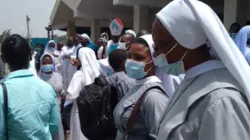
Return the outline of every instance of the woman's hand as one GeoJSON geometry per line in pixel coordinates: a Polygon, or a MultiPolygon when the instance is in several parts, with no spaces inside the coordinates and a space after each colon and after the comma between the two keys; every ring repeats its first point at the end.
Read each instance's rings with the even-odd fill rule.
{"type": "Polygon", "coordinates": [[[81,65],[80,60],[76,59],[71,59],[71,64],[75,66],[80,66],[81,65]]]}

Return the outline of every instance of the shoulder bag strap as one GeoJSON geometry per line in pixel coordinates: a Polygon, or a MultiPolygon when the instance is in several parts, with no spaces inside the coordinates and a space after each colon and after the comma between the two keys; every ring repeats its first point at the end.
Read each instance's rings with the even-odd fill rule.
{"type": "Polygon", "coordinates": [[[127,137],[130,130],[131,130],[133,123],[133,121],[137,114],[140,110],[140,107],[143,100],[146,95],[147,95],[148,91],[152,90],[153,89],[158,89],[164,93],[166,92],[162,89],[162,88],[158,86],[153,86],[155,87],[151,87],[145,91],[137,101],[132,111],[128,120],[124,136],[123,136],[122,140],[126,140],[127,137]]]}
{"type": "Polygon", "coordinates": [[[0,83],[3,89],[4,104],[4,112],[5,126],[6,129],[5,130],[6,135],[4,136],[6,136],[6,140],[9,140],[8,127],[7,120],[8,116],[7,118],[8,114],[8,98],[6,85],[4,83],[0,83]]]}

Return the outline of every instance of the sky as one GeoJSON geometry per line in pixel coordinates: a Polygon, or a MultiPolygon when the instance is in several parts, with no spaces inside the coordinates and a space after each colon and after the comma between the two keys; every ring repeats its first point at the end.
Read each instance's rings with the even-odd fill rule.
{"type": "MultiPolygon", "coordinates": [[[[16,33],[21,35],[26,37],[27,33],[26,16],[27,14],[30,18],[30,27],[31,37],[47,37],[47,32],[45,28],[50,22],[50,16],[56,0],[0,0],[0,6],[1,4],[0,13],[0,35],[4,30],[9,29],[11,29],[11,33],[16,33]]],[[[55,31],[55,34],[59,34],[60,35],[65,34],[65,32],[55,31]]]]}

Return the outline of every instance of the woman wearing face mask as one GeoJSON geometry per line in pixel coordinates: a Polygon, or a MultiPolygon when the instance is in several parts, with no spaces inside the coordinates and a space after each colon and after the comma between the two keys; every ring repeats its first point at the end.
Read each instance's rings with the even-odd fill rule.
{"type": "Polygon", "coordinates": [[[241,28],[241,25],[238,23],[234,23],[230,26],[229,33],[230,35],[233,40],[235,39],[237,35],[241,28]]]}
{"type": "Polygon", "coordinates": [[[132,43],[135,39],[135,33],[133,34],[129,32],[132,32],[132,30],[127,32],[123,35],[122,34],[120,41],[119,40],[119,45],[118,49],[122,49],[128,51],[132,43]]]}
{"type": "Polygon", "coordinates": [[[235,42],[236,44],[239,48],[242,53],[245,57],[249,65],[250,63],[250,26],[246,26],[242,28],[237,35],[235,39],[235,42]]]}
{"type": "MultiPolygon", "coordinates": [[[[54,89],[57,95],[59,105],[60,107],[60,101],[62,90],[63,90],[62,77],[59,73],[55,72],[55,64],[53,58],[54,57],[49,54],[44,54],[41,58],[41,66],[40,75],[39,77],[46,82],[51,85],[54,89]]],[[[62,124],[61,119],[59,119],[60,123],[58,132],[57,133],[53,135],[53,140],[64,140],[64,133],[62,124]]],[[[58,108],[60,108],[59,106],[58,108]]],[[[59,111],[60,113],[60,110],[59,111]]]]}
{"type": "Polygon", "coordinates": [[[155,75],[155,66],[153,62],[152,55],[149,48],[152,48],[153,41],[152,40],[152,36],[142,36],[141,38],[137,39],[133,42],[129,51],[129,58],[126,62],[125,67],[128,76],[132,78],[136,79],[136,84],[121,100],[116,107],[114,111],[114,116],[116,125],[118,129],[116,140],[125,140],[123,139],[132,140],[143,140],[148,139],[152,140],[156,139],[157,123],[166,106],[168,99],[163,88],[159,79],[155,75]]]}
{"type": "Polygon", "coordinates": [[[250,68],[243,56],[227,32],[224,26],[213,10],[207,5],[202,2],[195,0],[173,0],[157,14],[157,18],[153,26],[153,35],[157,56],[156,61],[156,65],[162,69],[167,73],[173,73],[177,74],[182,73],[186,74],[184,79],[171,99],[160,121],[157,139],[160,140],[248,140],[250,136],[250,101],[250,88],[249,84],[250,78],[250,68]],[[218,57],[216,58],[211,57],[207,47],[211,47],[216,53],[218,57]],[[182,9],[177,13],[176,9],[182,9]]]}

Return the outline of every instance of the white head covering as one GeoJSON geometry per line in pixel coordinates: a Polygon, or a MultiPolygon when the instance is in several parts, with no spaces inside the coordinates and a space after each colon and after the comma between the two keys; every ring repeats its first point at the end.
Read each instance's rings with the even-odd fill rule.
{"type": "Polygon", "coordinates": [[[82,50],[80,51],[79,52],[79,57],[82,67],[81,66],[81,71],[82,71],[85,78],[83,79],[85,80],[90,79],[92,83],[94,80],[94,79],[100,75],[100,67],[98,62],[96,58],[96,56],[93,50],[89,48],[85,47],[80,49],[82,50]]]}
{"type": "MultiPolygon", "coordinates": [[[[43,54],[40,59],[40,66],[42,66],[42,61],[44,57],[48,55],[49,56],[53,59],[52,60],[53,64],[52,62],[54,68],[53,71],[54,73],[56,70],[56,66],[54,58],[54,56],[48,53],[47,54],[43,54]]],[[[43,72],[41,68],[39,73],[40,75],[44,73],[43,72]]]]}
{"type": "Polygon", "coordinates": [[[90,42],[92,42],[89,36],[85,33],[80,36],[86,39],[90,42]]]}
{"type": "MultiPolygon", "coordinates": [[[[155,75],[162,81],[162,84],[165,90],[169,97],[171,97],[175,91],[176,87],[178,86],[181,81],[181,79],[179,77],[171,75],[165,74],[164,71],[163,71],[156,67],[156,71],[155,75]]],[[[144,39],[147,43],[149,47],[151,55],[153,61],[154,63],[155,56],[154,58],[154,53],[155,51],[153,47],[154,42],[153,41],[152,35],[150,34],[146,34],[148,35],[144,35],[140,37],[138,37],[144,39]]]]}
{"type": "Polygon", "coordinates": [[[250,68],[247,63],[243,56],[229,35],[223,24],[211,8],[207,5],[202,2],[195,0],[174,0],[160,11],[157,15],[158,18],[165,27],[180,44],[184,47],[190,49],[194,49],[206,43],[206,40],[208,40],[215,51],[224,64],[234,77],[241,85],[244,89],[249,102],[250,100],[250,88],[249,84],[250,78],[250,68]],[[180,9],[177,13],[176,9],[180,9]]]}
{"type": "Polygon", "coordinates": [[[41,68],[40,70],[39,77],[43,80],[51,85],[55,90],[57,94],[57,95],[61,94],[63,86],[62,88],[62,77],[59,73],[55,73],[56,71],[55,61],[53,56],[49,54],[45,54],[41,56],[40,61],[40,66],[42,66],[42,61],[45,56],[50,56],[52,58],[53,66],[54,70],[53,68],[53,73],[51,74],[45,74],[42,70],[41,68]]]}
{"type": "Polygon", "coordinates": [[[51,54],[49,55],[57,54],[57,45],[55,41],[54,40],[50,40],[47,44],[44,51],[44,54],[51,54]],[[50,43],[54,43],[55,44],[55,48],[53,49],[54,50],[50,49],[49,45],[50,43]]]}
{"type": "Polygon", "coordinates": [[[69,92],[67,96],[67,103],[64,104],[66,105],[70,103],[79,96],[79,94],[82,88],[85,86],[93,83],[96,77],[97,78],[100,74],[100,67],[95,55],[94,51],[92,49],[85,47],[84,47],[80,49],[79,54],[79,58],[82,66],[80,70],[75,73],[73,77],[67,90],[69,92]]]}
{"type": "Polygon", "coordinates": [[[247,42],[249,38],[250,40],[250,26],[246,26],[242,28],[237,35],[235,39],[235,42],[238,47],[244,56],[246,56],[250,54],[250,47],[249,49],[247,42]]]}
{"type": "Polygon", "coordinates": [[[136,39],[136,34],[133,30],[129,29],[130,30],[126,30],[125,33],[128,34],[132,34],[136,39]]]}

